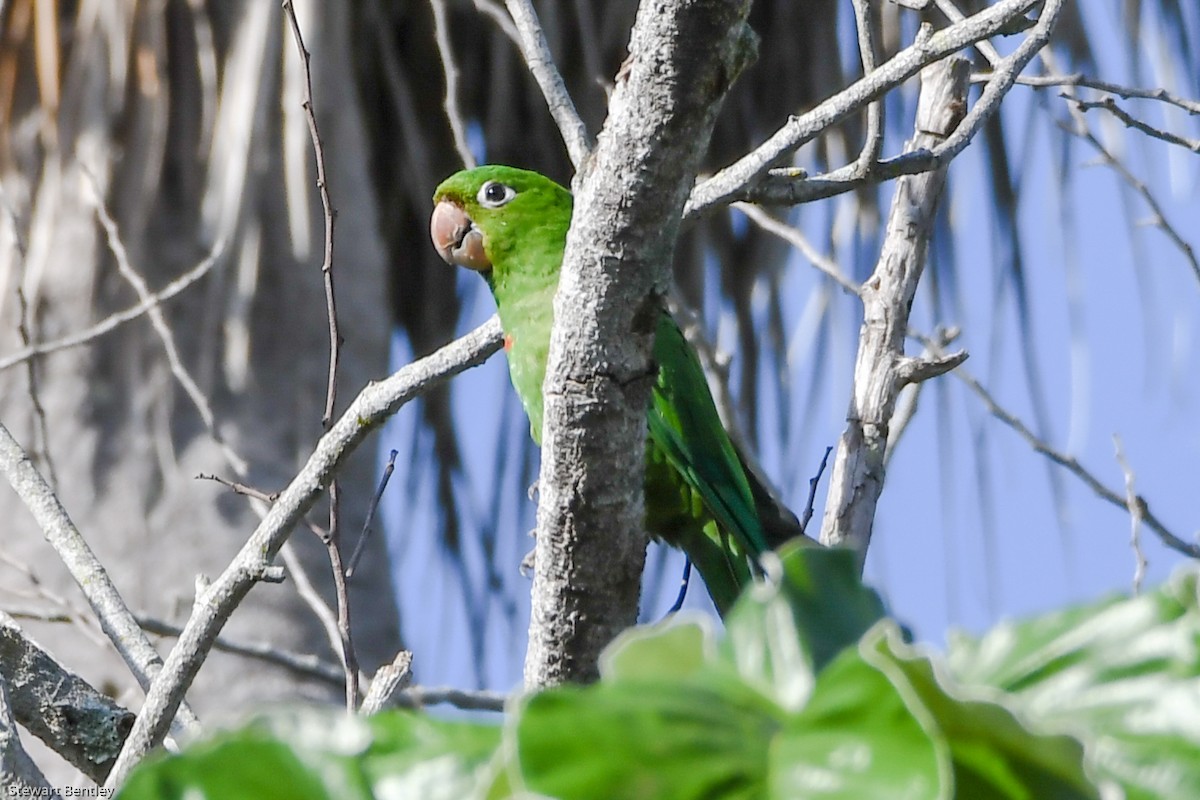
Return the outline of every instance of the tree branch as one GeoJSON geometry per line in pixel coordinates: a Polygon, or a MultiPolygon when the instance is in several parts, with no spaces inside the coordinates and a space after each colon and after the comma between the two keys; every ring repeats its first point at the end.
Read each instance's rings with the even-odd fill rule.
{"type": "MultiPolygon", "coordinates": [[[[134,715],[64,667],[52,656],[27,637],[9,614],[0,611],[0,685],[7,684],[12,716],[23,726],[92,780],[100,782],[109,774],[127,734],[133,723],[134,715]]],[[[0,732],[6,726],[0,718],[0,732]]],[[[0,781],[0,786],[9,787],[8,782],[0,781]]]]}
{"type": "Polygon", "coordinates": [[[522,53],[531,72],[541,89],[549,110],[559,129],[573,164],[578,171],[593,146],[584,123],[577,110],[555,65],[543,30],[531,0],[506,0],[506,5],[518,31],[522,53]]]}
{"type": "MultiPolygon", "coordinates": [[[[922,26],[913,44],[873,71],[804,114],[792,117],[760,147],[696,186],[692,192],[685,211],[687,215],[701,213],[736,199],[747,199],[745,193],[782,159],[834,124],[860,109],[919,72],[922,68],[981,40],[998,34],[1012,21],[1038,4],[1039,0],[1003,0],[969,18],[934,33],[929,26],[922,26]]],[[[1043,20],[1054,21],[1056,14],[1043,10],[1043,20]]]]}
{"type": "MultiPolygon", "coordinates": [[[[153,681],[160,673],[163,662],[121,597],[106,571],[53,492],[8,430],[0,423],[0,470],[31,513],[47,540],[55,550],[80,588],[97,617],[102,628],[143,689],[149,691],[153,681]]],[[[196,717],[182,701],[182,695],[164,721],[164,727],[172,721],[178,708],[181,725],[189,728],[196,725],[196,717]]]]}
{"type": "Polygon", "coordinates": [[[429,356],[409,364],[385,380],[365,387],[319,442],[302,469],[282,493],[229,567],[196,600],[193,612],[158,677],[151,686],[141,712],[106,786],[112,787],[122,782],[135,763],[163,737],[166,726],[228,617],[266,570],[297,522],[301,521],[347,458],[368,436],[405,403],[455,374],[483,362],[500,348],[501,334],[498,318],[493,317],[480,327],[429,356]]]}
{"type": "MultiPolygon", "coordinates": [[[[935,211],[944,185],[944,168],[898,181],[880,259],[871,277],[863,285],[864,314],[847,426],[839,441],[821,531],[822,544],[853,546],[865,560],[878,500],[884,485],[884,463],[890,422],[900,390],[907,384],[940,374],[965,359],[965,354],[930,362],[904,356],[904,345],[911,306],[923,270],[928,240],[932,236],[935,211]]],[[[923,70],[915,133],[908,145],[909,150],[927,147],[950,136],[964,116],[970,64],[964,58],[952,58],[923,70]]]]}
{"type": "Polygon", "coordinates": [[[595,677],[598,652],[621,630],[635,622],[645,553],[643,485],[647,406],[654,373],[651,352],[682,209],[726,91],[754,53],[754,38],[744,21],[750,4],[744,0],[642,3],[631,36],[628,60],[611,98],[610,113],[595,149],[575,179],[576,201],[554,308],[555,319],[571,322],[553,327],[544,392],[545,409],[535,571],[525,682],[530,687],[595,677]]]}
{"type": "Polygon", "coordinates": [[[42,773],[23,748],[13,713],[5,676],[0,673],[0,785],[10,797],[51,797],[54,791],[42,773]]]}

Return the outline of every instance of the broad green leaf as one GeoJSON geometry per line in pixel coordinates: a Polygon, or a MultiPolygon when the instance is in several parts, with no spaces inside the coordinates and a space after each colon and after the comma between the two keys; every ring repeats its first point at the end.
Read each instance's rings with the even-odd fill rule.
{"type": "Polygon", "coordinates": [[[327,792],[319,777],[299,760],[290,747],[274,738],[262,728],[252,727],[193,744],[180,755],[168,755],[150,759],[136,768],[117,796],[119,800],[170,800],[177,798],[207,797],[234,800],[321,800],[337,796],[352,797],[356,795],[334,795],[327,792]]]}
{"type": "Polygon", "coordinates": [[[772,738],[784,722],[782,711],[750,688],[717,672],[674,681],[668,679],[607,681],[585,688],[558,688],[528,698],[515,725],[519,767],[528,789],[563,800],[651,798],[658,800],[684,800],[719,797],[733,800],[763,797],[766,787],[768,751],[772,738]]]}
{"type": "Polygon", "coordinates": [[[1039,734],[1029,728],[1002,704],[1003,694],[991,691],[989,699],[968,696],[964,689],[950,686],[948,677],[939,673],[930,659],[904,643],[895,623],[883,622],[865,638],[860,648],[865,659],[889,677],[917,715],[929,719],[951,752],[955,797],[1024,800],[1069,800],[1100,797],[1084,773],[1082,744],[1070,736],[1039,734]]]}
{"type": "Polygon", "coordinates": [[[603,652],[600,661],[600,671],[606,680],[653,679],[675,680],[698,671],[711,661],[716,651],[716,636],[711,617],[707,615],[685,613],[674,615],[665,622],[631,628],[619,635],[603,652]]]}
{"type": "Polygon", "coordinates": [[[950,752],[940,735],[930,736],[885,675],[865,662],[857,649],[847,649],[821,672],[807,706],[790,720],[772,746],[770,761],[771,797],[823,800],[936,800],[949,797],[950,752]]]}
{"type": "Polygon", "coordinates": [[[330,710],[308,708],[268,712],[238,731],[218,733],[210,739],[189,745],[182,753],[153,761],[136,770],[120,795],[122,799],[209,797],[233,800],[257,798],[301,800],[331,798],[419,797],[431,800],[464,800],[483,796],[494,778],[493,759],[502,735],[499,727],[461,722],[443,722],[415,712],[390,712],[365,719],[330,710]]]}
{"type": "Polygon", "coordinates": [[[791,711],[803,707],[813,686],[814,675],[844,649],[856,642],[885,612],[877,593],[861,584],[856,555],[849,550],[814,547],[790,546],[781,551],[780,579],[749,587],[726,618],[727,636],[725,648],[742,677],[791,711]]]}
{"type": "Polygon", "coordinates": [[[1023,622],[1001,624],[977,641],[958,636],[949,643],[949,671],[964,685],[992,687],[1007,693],[1006,702],[1043,730],[1072,733],[1083,740],[1089,764],[1100,778],[1117,782],[1131,799],[1200,798],[1200,614],[1197,609],[1197,572],[1188,569],[1158,589],[1133,599],[1114,599],[1023,622]]]}

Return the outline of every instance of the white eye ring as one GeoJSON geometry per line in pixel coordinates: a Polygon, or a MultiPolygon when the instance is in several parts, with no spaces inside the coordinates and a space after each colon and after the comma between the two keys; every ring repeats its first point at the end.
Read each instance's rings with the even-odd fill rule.
{"type": "Polygon", "coordinates": [[[476,199],[481,205],[487,208],[498,208],[509,202],[516,194],[516,190],[509,186],[497,181],[488,181],[481,186],[476,199]]]}

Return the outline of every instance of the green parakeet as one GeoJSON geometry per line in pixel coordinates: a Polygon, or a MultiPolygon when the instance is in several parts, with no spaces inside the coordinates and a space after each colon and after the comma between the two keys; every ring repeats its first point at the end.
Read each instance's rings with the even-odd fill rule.
{"type": "MultiPolygon", "coordinates": [[[[645,499],[647,531],[686,552],[700,572],[718,611],[724,614],[750,579],[758,555],[802,531],[793,515],[779,507],[747,467],[722,426],[697,356],[665,308],[658,323],[653,353],[659,370],[647,416],[645,499]]],[[[436,187],[430,237],[444,261],[480,272],[497,302],[512,381],[530,420],[532,436],[540,445],[543,419],[542,387],[547,361],[555,295],[572,211],[572,196],[566,189],[538,173],[495,164],[458,172],[436,187]]]]}

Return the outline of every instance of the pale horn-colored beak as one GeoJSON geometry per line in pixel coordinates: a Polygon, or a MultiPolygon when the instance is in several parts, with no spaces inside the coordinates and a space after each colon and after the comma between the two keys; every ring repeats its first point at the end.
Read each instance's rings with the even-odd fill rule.
{"type": "Polygon", "coordinates": [[[492,265],[485,252],[482,233],[467,215],[464,210],[449,200],[443,200],[436,205],[431,217],[430,226],[430,233],[433,244],[442,259],[449,264],[462,266],[477,271],[486,271],[491,269],[492,265]]]}

